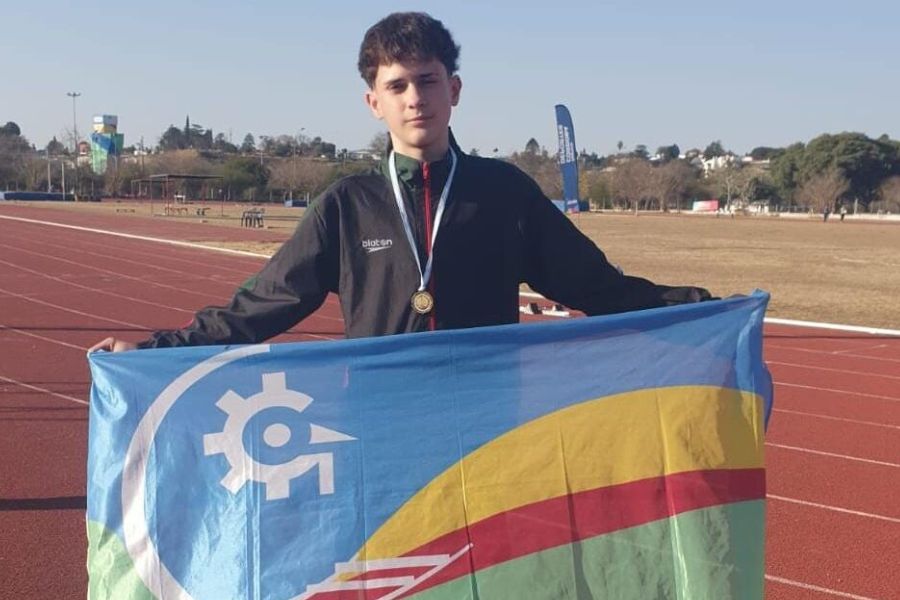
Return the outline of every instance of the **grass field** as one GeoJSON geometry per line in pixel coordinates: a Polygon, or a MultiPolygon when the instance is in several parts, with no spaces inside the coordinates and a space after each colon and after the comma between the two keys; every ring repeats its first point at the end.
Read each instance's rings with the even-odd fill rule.
{"type": "MultiPolygon", "coordinates": [[[[575,223],[605,251],[609,259],[629,273],[662,283],[701,285],[720,297],[760,288],[773,294],[768,316],[900,329],[900,223],[831,220],[766,217],[717,218],[712,216],[595,213],[574,216],[575,223]]],[[[203,226],[238,226],[243,205],[211,203],[206,217],[162,217],[162,203],[153,204],[157,218],[192,220],[203,226]]],[[[150,215],[150,203],[105,202],[101,203],[53,203],[54,207],[108,212],[126,217],[150,215]]],[[[266,206],[266,215],[285,220],[268,219],[266,227],[290,233],[303,209],[266,206]]],[[[274,251],[275,243],[240,244],[229,242],[226,228],[219,245],[267,253],[274,251]]]]}

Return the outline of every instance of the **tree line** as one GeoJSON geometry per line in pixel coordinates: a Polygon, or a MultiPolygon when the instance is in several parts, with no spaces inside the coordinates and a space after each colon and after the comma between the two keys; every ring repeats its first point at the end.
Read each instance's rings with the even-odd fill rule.
{"type": "MultiPolygon", "coordinates": [[[[579,155],[581,199],[590,199],[592,207],[666,211],[687,208],[695,200],[718,199],[722,205],[738,208],[759,204],[782,210],[836,211],[843,206],[850,210],[900,212],[900,143],[885,135],[875,139],[860,133],[822,134],[806,144],[798,143],[785,148],[759,146],[743,157],[728,150],[717,139],[704,148],[682,152],[677,144],[659,147],[652,156],[645,145],[637,145],[629,152],[620,141],[617,153],[605,156],[583,152],[579,155]]],[[[554,156],[530,138],[523,151],[513,153],[508,159],[531,175],[550,197],[561,198],[562,188],[554,156]]]]}
{"type": "MultiPolygon", "coordinates": [[[[900,212],[900,142],[885,135],[874,139],[860,133],[823,134],[806,143],[797,143],[785,148],[759,146],[743,157],[727,150],[718,139],[701,149],[682,151],[677,144],[659,147],[652,156],[645,145],[637,145],[629,152],[620,140],[617,152],[606,156],[580,152],[580,195],[595,207],[669,211],[689,207],[693,200],[719,199],[725,205],[744,207],[755,203],[783,209],[837,210],[843,205],[857,210],[900,212]]],[[[0,188],[35,190],[60,189],[62,168],[70,167],[69,181],[77,181],[80,195],[130,196],[135,190],[131,182],[158,173],[188,173],[222,177],[216,195],[238,200],[264,200],[316,195],[337,178],[372,167],[372,160],[350,160],[349,152],[317,137],[299,135],[254,136],[248,132],[238,146],[223,135],[186,119],[184,127],[168,126],[153,149],[130,146],[104,175],[95,175],[84,161],[74,161],[66,148],[54,138],[39,152],[23,135],[18,125],[11,121],[0,127],[0,188]]],[[[546,195],[554,199],[562,197],[562,185],[555,156],[531,137],[522,150],[501,158],[518,166],[535,179],[546,195]]],[[[368,146],[373,156],[385,148],[385,134],[377,134],[368,146]]],[[[184,183],[188,196],[199,191],[184,183]]]]}

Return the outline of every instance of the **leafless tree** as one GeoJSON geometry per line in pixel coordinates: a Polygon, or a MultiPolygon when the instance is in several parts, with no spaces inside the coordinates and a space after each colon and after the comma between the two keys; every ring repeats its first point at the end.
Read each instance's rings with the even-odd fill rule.
{"type": "Polygon", "coordinates": [[[527,150],[523,152],[516,152],[506,159],[530,176],[539,186],[546,195],[551,198],[562,198],[563,191],[561,175],[556,157],[551,157],[546,150],[533,151],[527,150]]]}
{"type": "Polygon", "coordinates": [[[618,161],[609,175],[610,186],[614,198],[624,202],[637,214],[642,202],[646,201],[653,195],[653,168],[648,161],[632,158],[618,161]]]}
{"type": "Polygon", "coordinates": [[[208,175],[213,174],[215,169],[213,164],[208,160],[202,157],[198,151],[191,149],[164,152],[147,157],[146,164],[146,169],[152,174],[166,173],[173,174],[197,174],[208,175]]]}
{"type": "Polygon", "coordinates": [[[697,171],[683,160],[671,160],[670,161],[654,169],[651,180],[652,196],[658,200],[660,211],[666,212],[673,207],[680,210],[683,199],[697,177],[697,171]]]}
{"type": "Polygon", "coordinates": [[[811,178],[801,185],[797,192],[796,198],[801,205],[807,206],[818,212],[824,212],[826,209],[831,212],[835,210],[837,202],[849,189],[849,182],[839,169],[833,167],[811,178]]]}
{"type": "Polygon", "coordinates": [[[755,174],[749,169],[738,163],[730,162],[720,168],[710,171],[706,179],[711,193],[718,198],[724,197],[726,207],[730,207],[737,198],[745,201],[752,185],[752,181],[755,174]]]}
{"type": "Polygon", "coordinates": [[[26,189],[31,190],[47,190],[47,160],[39,158],[36,156],[29,156],[24,162],[22,170],[22,174],[26,189]]]}
{"type": "Polygon", "coordinates": [[[900,212],[900,176],[895,176],[885,180],[879,190],[879,199],[870,205],[870,210],[895,213],[900,212]]]}
{"type": "Polygon", "coordinates": [[[279,161],[272,165],[269,183],[269,188],[273,190],[281,190],[289,193],[292,198],[296,192],[312,195],[318,194],[333,178],[335,168],[333,164],[314,159],[303,159],[295,157],[279,161]]]}
{"type": "Polygon", "coordinates": [[[381,132],[374,135],[370,141],[367,150],[374,155],[380,156],[384,156],[388,146],[389,136],[389,132],[381,132]]]}

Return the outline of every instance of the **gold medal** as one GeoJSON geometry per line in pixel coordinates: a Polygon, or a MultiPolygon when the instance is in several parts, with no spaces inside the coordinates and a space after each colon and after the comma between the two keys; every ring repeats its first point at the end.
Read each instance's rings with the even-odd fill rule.
{"type": "Polygon", "coordinates": [[[434,300],[431,294],[426,290],[419,290],[412,295],[411,304],[414,310],[419,314],[425,315],[431,312],[434,307],[434,300]]]}

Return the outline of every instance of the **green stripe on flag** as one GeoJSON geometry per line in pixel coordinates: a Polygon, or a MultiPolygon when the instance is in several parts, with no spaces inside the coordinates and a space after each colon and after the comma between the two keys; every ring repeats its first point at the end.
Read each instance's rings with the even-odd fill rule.
{"type": "Polygon", "coordinates": [[[122,541],[116,533],[105,528],[102,524],[88,520],[87,527],[89,546],[87,563],[89,578],[88,600],[112,599],[119,600],[153,600],[154,597],[137,575],[132,561],[122,541]]]}
{"type": "Polygon", "coordinates": [[[478,598],[557,599],[593,598],[699,600],[761,600],[764,594],[764,500],[755,500],[692,511],[669,518],[532,554],[494,566],[414,595],[415,600],[473,600],[478,598]]]}

